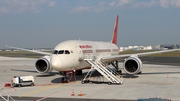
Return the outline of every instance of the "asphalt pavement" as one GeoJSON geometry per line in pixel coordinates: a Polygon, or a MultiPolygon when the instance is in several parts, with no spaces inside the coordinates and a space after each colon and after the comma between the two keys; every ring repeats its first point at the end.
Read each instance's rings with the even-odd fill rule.
{"type": "MultiPolygon", "coordinates": [[[[161,101],[168,101],[169,98],[173,101],[180,101],[179,91],[180,87],[180,69],[178,63],[180,58],[165,58],[149,57],[145,57],[141,58],[144,64],[142,70],[142,74],[133,76],[132,75],[128,75],[123,72],[123,85],[109,85],[106,83],[95,83],[81,84],[81,80],[82,80],[84,76],[77,76],[77,81],[75,82],[73,81],[69,83],[60,83],[62,76],[59,75],[57,71],[52,71],[52,73],[44,74],[39,74],[35,71],[34,66],[36,59],[18,58],[12,58],[0,57],[0,83],[1,81],[0,89],[1,87],[0,94],[7,99],[7,95],[11,96],[11,97],[17,101],[35,101],[33,100],[40,101],[136,101],[140,99],[148,99],[144,101],[150,100],[161,101]],[[13,76],[19,76],[23,75],[30,75],[34,76],[35,80],[35,87],[16,87],[12,88],[3,86],[10,81],[13,76]],[[75,96],[72,96],[72,89],[74,90],[75,96]],[[158,65],[163,62],[168,65],[158,65]],[[78,96],[81,92],[83,96],[78,96]],[[159,64],[155,66],[153,63],[159,64]],[[169,64],[174,64],[173,66],[169,64]]],[[[97,76],[90,78],[92,79],[99,80],[99,78],[104,78],[101,76],[97,76]]],[[[83,73],[87,73],[88,70],[84,70],[83,73]]],[[[123,63],[118,64],[122,67],[123,63]]]]}

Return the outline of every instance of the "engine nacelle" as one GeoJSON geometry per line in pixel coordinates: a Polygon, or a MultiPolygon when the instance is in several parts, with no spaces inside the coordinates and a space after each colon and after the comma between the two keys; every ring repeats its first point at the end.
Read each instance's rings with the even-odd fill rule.
{"type": "Polygon", "coordinates": [[[44,57],[37,60],[35,64],[35,68],[38,73],[42,73],[43,74],[44,73],[48,73],[52,71],[53,69],[50,64],[50,56],[44,56],[44,57]]]}
{"type": "Polygon", "coordinates": [[[140,72],[141,72],[142,66],[142,61],[136,56],[130,56],[132,57],[127,57],[129,58],[125,59],[124,65],[124,69],[126,73],[131,74],[136,74],[140,72]]]}

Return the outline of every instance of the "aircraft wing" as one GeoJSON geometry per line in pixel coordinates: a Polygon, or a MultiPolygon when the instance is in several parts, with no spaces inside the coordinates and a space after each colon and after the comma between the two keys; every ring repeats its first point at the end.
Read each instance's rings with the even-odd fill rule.
{"type": "Polygon", "coordinates": [[[108,62],[117,61],[118,60],[122,60],[128,57],[133,56],[139,56],[137,57],[145,56],[153,54],[159,54],[167,52],[176,51],[180,50],[180,49],[173,49],[169,50],[157,51],[151,52],[139,53],[133,54],[129,54],[117,55],[102,57],[101,60],[108,62]]]}
{"type": "Polygon", "coordinates": [[[16,49],[26,51],[35,53],[45,55],[51,55],[51,53],[38,51],[34,50],[32,50],[21,48],[8,46],[7,45],[5,46],[9,48],[16,49]]]}
{"type": "Polygon", "coordinates": [[[132,50],[138,48],[143,48],[139,46],[139,47],[132,48],[128,49],[121,50],[120,52],[122,52],[132,50]]]}

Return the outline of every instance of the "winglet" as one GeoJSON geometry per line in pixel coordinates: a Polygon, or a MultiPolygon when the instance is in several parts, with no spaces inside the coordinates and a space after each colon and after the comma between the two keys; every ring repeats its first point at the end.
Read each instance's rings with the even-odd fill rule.
{"type": "Polygon", "coordinates": [[[114,27],[114,32],[111,43],[117,44],[117,40],[118,28],[118,21],[119,15],[116,16],[116,21],[114,27]]]}

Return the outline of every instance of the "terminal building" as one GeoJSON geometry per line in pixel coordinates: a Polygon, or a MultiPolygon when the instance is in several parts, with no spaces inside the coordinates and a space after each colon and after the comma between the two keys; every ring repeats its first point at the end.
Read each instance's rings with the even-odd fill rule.
{"type": "Polygon", "coordinates": [[[154,50],[155,49],[158,50],[171,49],[176,49],[180,48],[180,45],[174,44],[176,45],[166,44],[164,45],[159,45],[155,46],[154,50]]]}
{"type": "Polygon", "coordinates": [[[180,48],[180,44],[170,45],[172,44],[165,44],[163,45],[149,46],[130,46],[124,47],[120,47],[120,51],[132,49],[135,50],[163,50],[172,49],[176,49],[180,48]]]}

